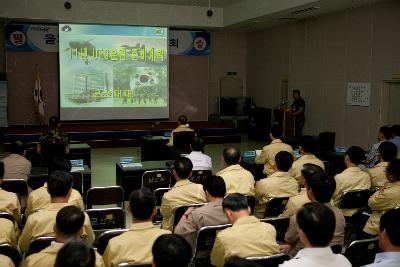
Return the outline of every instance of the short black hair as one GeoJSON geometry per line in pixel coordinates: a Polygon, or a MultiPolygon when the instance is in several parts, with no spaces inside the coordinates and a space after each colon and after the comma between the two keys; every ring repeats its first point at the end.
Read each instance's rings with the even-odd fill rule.
{"type": "Polygon", "coordinates": [[[187,241],[182,237],[177,235],[171,234],[165,234],[167,235],[162,235],[156,239],[153,245],[152,250],[154,264],[158,267],[187,267],[192,257],[192,251],[191,247],[187,241]]]}
{"type": "Polygon", "coordinates": [[[336,183],[335,179],[329,176],[324,172],[320,172],[310,175],[312,176],[305,177],[305,180],[309,189],[311,189],[316,200],[317,201],[322,203],[326,203],[330,202],[336,188],[336,183]]]}
{"type": "Polygon", "coordinates": [[[392,130],[390,126],[382,126],[379,131],[385,138],[387,140],[391,139],[393,134],[392,130]]]}
{"type": "Polygon", "coordinates": [[[57,170],[59,170],[67,172],[71,172],[72,166],[70,160],[62,156],[55,156],[50,162],[48,166],[48,175],[57,170]]]}
{"type": "Polygon", "coordinates": [[[276,138],[281,138],[282,136],[283,130],[281,126],[277,125],[273,125],[271,128],[270,132],[273,137],[276,138]]]}
{"type": "Polygon", "coordinates": [[[58,116],[51,116],[49,119],[49,126],[54,129],[57,128],[60,122],[60,120],[58,116]]]}
{"type": "Polygon", "coordinates": [[[378,151],[384,161],[389,162],[397,158],[397,147],[394,143],[387,141],[385,141],[381,143],[378,148],[378,151]]]}
{"type": "Polygon", "coordinates": [[[400,220],[400,208],[394,208],[396,209],[391,209],[385,212],[380,219],[380,231],[382,231],[385,229],[389,239],[391,243],[395,246],[400,247],[400,226],[399,228],[400,220]]]}
{"type": "Polygon", "coordinates": [[[147,188],[143,188],[134,191],[131,193],[129,198],[130,206],[133,218],[141,220],[147,220],[151,218],[153,212],[155,207],[156,207],[156,200],[155,196],[151,191],[151,190],[147,188]]]}
{"type": "Polygon", "coordinates": [[[211,196],[216,197],[223,198],[226,194],[226,185],[223,178],[219,176],[209,176],[204,180],[203,187],[204,191],[208,191],[208,192],[211,196]]]}
{"type": "Polygon", "coordinates": [[[70,240],[64,244],[57,254],[57,255],[54,267],[72,267],[70,266],[79,267],[95,267],[96,258],[95,254],[94,249],[89,246],[85,241],[81,240],[70,240]]]}
{"type": "Polygon", "coordinates": [[[292,93],[296,93],[300,95],[300,90],[296,89],[292,91],[292,93]]]}
{"type": "Polygon", "coordinates": [[[236,212],[242,210],[247,210],[248,208],[248,201],[246,196],[242,194],[238,193],[234,193],[225,197],[222,204],[224,210],[228,209],[233,211],[236,212]]]}
{"type": "Polygon", "coordinates": [[[232,256],[228,258],[224,266],[225,267],[261,267],[261,265],[251,260],[250,260],[236,256],[232,256]]]}
{"type": "Polygon", "coordinates": [[[324,171],[320,166],[310,163],[305,163],[301,171],[302,176],[306,179],[306,178],[310,178],[313,174],[318,173],[323,173],[324,171]]]}
{"type": "Polygon", "coordinates": [[[73,206],[67,206],[58,211],[56,218],[56,225],[59,232],[65,236],[70,237],[76,234],[82,227],[84,223],[85,217],[84,213],[81,209],[77,207],[72,205],[73,206]]]}
{"type": "Polygon", "coordinates": [[[223,150],[223,156],[224,160],[227,165],[232,165],[239,164],[241,156],[241,153],[239,149],[234,147],[228,147],[223,150]]]}
{"type": "Polygon", "coordinates": [[[12,144],[11,149],[11,153],[14,154],[23,155],[26,150],[26,147],[24,143],[20,141],[16,141],[12,144]]]}
{"type": "Polygon", "coordinates": [[[277,153],[275,157],[275,162],[278,170],[286,172],[290,169],[294,161],[293,155],[290,153],[286,151],[281,151],[277,153]]]}
{"type": "Polygon", "coordinates": [[[67,196],[73,184],[73,179],[71,173],[70,173],[63,171],[54,171],[49,177],[47,183],[47,190],[51,197],[63,197],[67,196]]]}
{"type": "Polygon", "coordinates": [[[304,152],[309,153],[314,153],[314,140],[312,136],[304,135],[305,136],[301,136],[300,140],[300,144],[299,144],[304,151],[304,152]]]}
{"type": "Polygon", "coordinates": [[[4,167],[4,162],[0,161],[0,179],[3,179],[5,170],[4,167]]]}
{"type": "Polygon", "coordinates": [[[389,174],[393,175],[395,177],[393,178],[400,182],[400,161],[399,159],[395,159],[391,161],[390,161],[386,169],[386,173],[389,174]]]}
{"type": "Polygon", "coordinates": [[[189,178],[191,171],[192,173],[193,165],[190,159],[185,157],[180,157],[176,159],[174,163],[174,169],[179,178],[184,179],[189,178]]]}
{"type": "Polygon", "coordinates": [[[191,144],[192,150],[195,151],[203,151],[204,147],[204,142],[202,138],[197,136],[195,136],[192,141],[191,144]]]}
{"type": "Polygon", "coordinates": [[[347,149],[346,154],[349,158],[352,163],[358,165],[362,163],[362,162],[365,158],[365,152],[361,147],[355,146],[351,146],[351,147],[347,149]]]}
{"type": "Polygon", "coordinates": [[[187,116],[183,115],[180,115],[178,118],[178,122],[182,125],[187,124],[188,120],[187,116]]]}
{"type": "Polygon", "coordinates": [[[400,125],[393,125],[391,128],[392,131],[394,136],[400,136],[400,125]]]}
{"type": "Polygon", "coordinates": [[[310,202],[305,204],[298,212],[296,216],[296,220],[299,227],[304,233],[312,246],[319,247],[325,247],[329,245],[333,237],[336,225],[336,221],[335,216],[332,210],[325,205],[321,203],[314,202],[310,202]]]}

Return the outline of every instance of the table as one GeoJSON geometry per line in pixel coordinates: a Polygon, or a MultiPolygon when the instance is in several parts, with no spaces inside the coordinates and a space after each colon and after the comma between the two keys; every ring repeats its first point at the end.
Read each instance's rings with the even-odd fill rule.
{"type": "Polygon", "coordinates": [[[124,189],[124,196],[125,200],[129,200],[129,196],[131,192],[135,190],[140,189],[142,185],[142,181],[141,177],[145,171],[154,170],[160,170],[169,168],[166,164],[173,164],[173,161],[169,160],[164,160],[160,161],[141,161],[142,166],[138,167],[123,167],[121,163],[119,162],[116,163],[116,184],[120,186],[124,189]]]}
{"type": "Polygon", "coordinates": [[[150,137],[142,137],[141,140],[141,161],[154,161],[167,160],[171,160],[173,159],[173,155],[172,148],[167,146],[167,142],[168,144],[169,138],[162,136],[152,136],[150,137]]]}

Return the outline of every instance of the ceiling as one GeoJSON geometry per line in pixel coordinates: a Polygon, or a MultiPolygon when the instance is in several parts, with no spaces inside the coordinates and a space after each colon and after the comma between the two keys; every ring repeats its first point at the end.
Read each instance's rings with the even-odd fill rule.
{"type": "MultiPolygon", "coordinates": [[[[208,7],[209,3],[209,0],[100,0],[103,1],[124,2],[138,3],[153,4],[174,5],[193,6],[197,6],[208,7]]],[[[219,7],[224,8],[234,4],[243,1],[241,0],[210,0],[211,4],[211,7],[219,7]]]]}

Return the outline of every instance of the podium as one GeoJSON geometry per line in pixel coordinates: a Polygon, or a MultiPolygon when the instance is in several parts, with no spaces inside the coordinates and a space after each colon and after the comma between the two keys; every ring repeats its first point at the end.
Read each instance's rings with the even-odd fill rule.
{"type": "Polygon", "coordinates": [[[282,109],[275,109],[274,112],[274,123],[277,123],[283,130],[283,136],[288,137],[294,137],[296,133],[295,132],[295,116],[288,112],[282,109]]]}

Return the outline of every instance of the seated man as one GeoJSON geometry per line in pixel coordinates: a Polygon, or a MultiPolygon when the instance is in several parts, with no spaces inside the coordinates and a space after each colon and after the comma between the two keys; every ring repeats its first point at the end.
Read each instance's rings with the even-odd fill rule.
{"type": "Polygon", "coordinates": [[[15,267],[15,266],[12,260],[7,256],[0,254],[0,266],[5,267],[15,267]]]}
{"type": "Polygon", "coordinates": [[[156,239],[152,248],[153,260],[152,266],[157,267],[187,267],[189,264],[192,257],[190,246],[185,239],[177,235],[167,234],[169,235],[162,235],[156,239]]]}
{"type": "Polygon", "coordinates": [[[377,164],[372,168],[368,170],[368,172],[371,178],[371,184],[373,188],[380,187],[384,186],[387,182],[386,175],[385,171],[390,161],[396,159],[397,155],[397,149],[396,145],[390,142],[386,141],[383,141],[379,146],[378,151],[378,155],[379,163],[377,164]]]}
{"type": "Polygon", "coordinates": [[[170,139],[168,143],[167,142],[167,146],[173,147],[173,136],[175,132],[186,132],[184,131],[190,132],[194,132],[194,130],[189,127],[188,120],[187,116],[183,115],[182,115],[178,117],[178,127],[176,128],[172,131],[170,139]]]}
{"type": "Polygon", "coordinates": [[[294,162],[291,169],[289,170],[289,174],[295,178],[300,185],[301,170],[303,169],[303,165],[307,163],[315,164],[316,165],[320,167],[324,170],[325,170],[325,166],[324,166],[323,162],[314,155],[313,154],[314,145],[313,138],[310,136],[302,136],[300,139],[300,143],[299,148],[301,155],[301,157],[295,161],[294,162]]]}
{"type": "Polygon", "coordinates": [[[334,254],[330,248],[331,240],[334,235],[335,229],[335,215],[332,209],[321,203],[314,202],[305,204],[301,210],[296,214],[296,219],[298,226],[298,235],[301,242],[305,248],[299,251],[293,259],[285,262],[278,266],[285,267],[296,267],[300,266],[315,267],[339,267],[351,267],[351,263],[341,254],[334,254]]]}
{"type": "Polygon", "coordinates": [[[389,210],[383,214],[380,220],[379,239],[379,245],[383,252],[376,254],[374,263],[364,266],[367,267],[395,267],[399,266],[400,258],[400,208],[389,210]]]}
{"type": "MultiPolygon", "coordinates": [[[[309,177],[305,177],[305,185],[309,199],[313,202],[318,202],[323,204],[331,210],[334,214],[336,225],[333,236],[329,242],[330,246],[334,246],[337,245],[342,246],[344,242],[345,230],[346,225],[344,216],[340,209],[332,206],[330,202],[336,185],[335,180],[323,172],[317,172],[309,177]]],[[[298,234],[298,225],[295,214],[290,218],[290,221],[288,229],[285,235],[285,242],[290,246],[282,245],[282,250],[288,253],[293,258],[299,250],[303,248],[303,244],[302,244],[298,234]]]]}
{"type": "Polygon", "coordinates": [[[228,148],[224,149],[222,159],[226,168],[217,173],[217,176],[221,176],[224,180],[226,186],[227,194],[236,193],[242,193],[240,194],[255,196],[255,191],[254,187],[255,181],[253,175],[247,170],[240,166],[241,156],[240,150],[233,147],[228,148]]]}
{"type": "Polygon", "coordinates": [[[392,129],[393,136],[390,140],[390,142],[394,143],[397,146],[398,156],[400,156],[400,125],[394,125],[390,128],[392,129]]]}
{"type": "Polygon", "coordinates": [[[64,244],[59,251],[57,255],[54,267],[70,267],[74,266],[79,267],[96,267],[96,254],[94,249],[88,245],[86,241],[80,240],[71,240],[64,244]]]}
{"type": "Polygon", "coordinates": [[[192,162],[193,166],[193,170],[197,171],[198,170],[211,170],[212,168],[212,162],[211,158],[203,153],[204,147],[204,143],[203,139],[199,137],[195,137],[192,142],[190,146],[192,150],[192,152],[185,157],[189,158],[192,162]]]}
{"type": "Polygon", "coordinates": [[[194,251],[196,243],[197,233],[202,227],[206,226],[228,224],[228,219],[222,209],[222,202],[226,192],[225,182],[220,176],[210,176],[204,182],[203,187],[206,194],[208,203],[201,207],[194,209],[189,208],[182,217],[179,223],[175,229],[174,233],[183,236],[188,241],[194,251]]]}
{"type": "Polygon", "coordinates": [[[147,188],[143,188],[132,192],[129,198],[129,208],[132,215],[132,223],[128,231],[110,240],[103,256],[106,267],[115,267],[121,263],[128,262],[134,264],[150,264],[152,261],[152,257],[151,250],[154,242],[159,236],[171,233],[170,231],[160,229],[153,225],[152,218],[157,214],[156,205],[156,200],[154,194],[147,188]]]}
{"type": "Polygon", "coordinates": [[[300,191],[297,195],[290,197],[287,203],[286,207],[284,211],[280,216],[281,217],[290,217],[294,215],[302,208],[304,204],[305,204],[311,201],[308,197],[306,188],[304,186],[305,182],[305,178],[306,176],[309,180],[311,176],[316,173],[321,173],[325,171],[320,167],[316,165],[310,163],[306,163],[303,166],[302,172],[301,170],[302,175],[300,179],[302,187],[300,191]]]}
{"type": "Polygon", "coordinates": [[[192,173],[192,163],[189,159],[184,157],[181,157],[175,160],[173,174],[176,180],[176,184],[167,192],[163,195],[160,211],[163,217],[162,228],[171,231],[173,228],[173,216],[176,208],[187,205],[192,204],[197,204],[206,202],[206,196],[204,191],[202,185],[193,183],[188,179],[192,173]]]}
{"type": "Polygon", "coordinates": [[[262,179],[256,183],[255,192],[256,201],[255,212],[255,216],[259,218],[264,218],[265,207],[270,198],[275,197],[290,197],[296,195],[299,191],[299,187],[297,182],[288,172],[292,165],[293,161],[293,155],[286,151],[281,151],[276,154],[275,159],[275,163],[274,168],[277,170],[266,178],[262,179]]]}
{"type": "Polygon", "coordinates": [[[32,165],[30,161],[26,159],[26,148],[24,144],[20,141],[16,141],[11,148],[11,154],[3,159],[4,167],[5,170],[3,178],[6,179],[22,179],[27,180],[31,172],[32,165]]]}
{"type": "Polygon", "coordinates": [[[368,206],[372,209],[372,213],[363,230],[365,232],[370,235],[377,235],[379,232],[379,224],[380,218],[386,211],[395,207],[399,205],[400,201],[400,160],[397,159],[390,162],[386,170],[386,175],[388,182],[385,186],[376,192],[369,198],[368,202],[368,206]]]}
{"type": "MultiPolygon", "coordinates": [[[[83,232],[83,226],[85,219],[85,213],[75,206],[66,206],[59,210],[56,217],[56,222],[54,225],[54,230],[56,238],[56,242],[52,242],[50,246],[37,253],[33,254],[24,259],[23,267],[33,267],[37,266],[46,267],[53,267],[55,263],[58,251],[60,250],[64,243],[68,242],[71,239],[79,239],[83,232]]],[[[100,267],[104,266],[103,260],[101,256],[96,252],[96,267],[100,267]]]]}
{"type": "Polygon", "coordinates": [[[392,137],[392,132],[390,127],[388,126],[384,126],[379,129],[378,137],[377,135],[378,142],[372,145],[370,152],[367,156],[366,161],[365,159],[365,164],[368,168],[372,168],[373,167],[379,162],[378,153],[379,147],[382,142],[387,141],[392,137]]]}
{"type": "Polygon", "coordinates": [[[229,220],[232,224],[232,227],[223,230],[218,233],[211,253],[211,264],[218,267],[222,267],[227,259],[232,256],[246,257],[257,256],[267,256],[279,253],[279,246],[276,241],[276,229],[270,224],[261,222],[255,217],[250,215],[250,208],[248,205],[246,196],[238,193],[234,193],[227,196],[223,201],[223,208],[229,220]]]}
{"type": "MultiPolygon", "coordinates": [[[[70,206],[68,200],[72,191],[72,176],[70,173],[63,171],[55,171],[50,176],[47,183],[48,185],[47,189],[49,194],[50,194],[51,204],[40,211],[30,215],[28,218],[19,240],[19,247],[21,252],[25,253],[28,251],[30,243],[36,238],[40,236],[53,236],[55,235],[53,227],[55,223],[57,212],[66,206],[70,206]]],[[[88,215],[85,212],[85,220],[83,228],[84,229],[83,234],[91,245],[95,239],[94,235],[88,215]]]]}
{"type": "Polygon", "coordinates": [[[255,160],[257,164],[264,164],[264,174],[270,175],[276,171],[274,167],[275,163],[275,157],[278,152],[282,151],[286,151],[293,155],[293,150],[291,146],[282,142],[280,138],[282,137],[282,128],[277,125],[273,125],[270,132],[271,144],[264,146],[260,155],[256,156],[255,160]]]}
{"type": "MultiPolygon", "coordinates": [[[[17,238],[20,232],[18,226],[19,223],[21,223],[21,210],[20,203],[18,197],[15,193],[9,192],[4,190],[0,187],[0,208],[0,212],[6,212],[10,214],[14,217],[15,222],[14,224],[9,220],[4,218],[0,218],[0,243],[9,243],[14,246],[18,245],[17,244],[17,238]]],[[[0,186],[3,181],[4,169],[4,163],[0,161],[0,186]]]]}
{"type": "MultiPolygon", "coordinates": [[[[44,208],[50,204],[50,196],[48,192],[48,186],[46,182],[43,186],[31,192],[28,197],[26,210],[25,211],[25,216],[27,217],[33,213],[39,210],[44,208]]],[[[71,162],[64,157],[55,157],[48,167],[48,175],[50,176],[52,172],[59,170],[67,172],[71,172],[71,162]]],[[[68,200],[68,204],[75,205],[83,210],[84,210],[84,206],[82,198],[80,193],[76,190],[72,188],[71,195],[68,200]]]]}
{"type": "MultiPolygon", "coordinates": [[[[358,166],[362,161],[365,157],[365,153],[363,149],[356,146],[352,146],[347,150],[344,158],[344,162],[346,166],[346,168],[342,173],[335,175],[336,185],[336,189],[334,194],[332,198],[334,206],[338,207],[340,203],[343,193],[347,191],[371,189],[371,179],[368,173],[361,170],[358,166]]],[[[344,209],[342,213],[346,216],[352,216],[358,209],[344,209]]]]}

